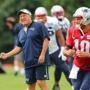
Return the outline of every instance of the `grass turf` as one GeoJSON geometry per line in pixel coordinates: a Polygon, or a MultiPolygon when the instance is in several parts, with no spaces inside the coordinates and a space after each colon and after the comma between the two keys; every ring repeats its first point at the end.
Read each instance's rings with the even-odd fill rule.
{"type": "MultiPolygon", "coordinates": [[[[0,77],[0,90],[26,90],[25,78],[21,75],[20,74],[16,76],[14,76],[13,72],[14,71],[10,68],[5,70],[7,70],[7,73],[4,75],[1,74],[0,77]]],[[[66,80],[63,74],[62,73],[62,77],[60,83],[61,90],[71,90],[71,87],[66,80]]],[[[52,90],[52,87],[54,83],[54,78],[53,74],[54,70],[54,66],[50,67],[50,71],[49,69],[50,73],[49,71],[50,75],[50,80],[47,81],[49,88],[49,90],[52,90]]],[[[38,86],[37,85],[36,90],[40,90],[38,86]]]]}

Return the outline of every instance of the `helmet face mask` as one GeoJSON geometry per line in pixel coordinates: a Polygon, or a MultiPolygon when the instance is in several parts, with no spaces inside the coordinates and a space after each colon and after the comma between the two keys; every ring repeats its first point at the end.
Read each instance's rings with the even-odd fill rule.
{"type": "Polygon", "coordinates": [[[64,16],[64,8],[63,10],[62,6],[58,5],[54,5],[51,9],[51,13],[53,17],[54,16],[58,18],[58,19],[62,19],[64,16]]]}
{"type": "Polygon", "coordinates": [[[63,16],[63,12],[54,12],[53,15],[54,16],[60,19],[63,18],[64,14],[63,16]]]}
{"type": "Polygon", "coordinates": [[[44,23],[45,20],[46,22],[46,15],[36,15],[35,18],[38,22],[44,23]]]}
{"type": "Polygon", "coordinates": [[[36,21],[41,22],[45,22],[46,20],[47,14],[47,10],[43,7],[38,7],[35,11],[35,17],[36,21]]]}

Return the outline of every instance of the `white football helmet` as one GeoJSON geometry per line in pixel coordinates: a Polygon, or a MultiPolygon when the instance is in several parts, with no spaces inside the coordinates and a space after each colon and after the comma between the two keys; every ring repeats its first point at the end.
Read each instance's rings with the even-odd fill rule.
{"type": "Polygon", "coordinates": [[[73,15],[73,17],[82,17],[82,19],[80,23],[84,24],[85,25],[89,24],[90,22],[90,9],[87,7],[81,7],[77,9],[73,15]]]}
{"type": "Polygon", "coordinates": [[[47,10],[43,7],[38,7],[37,9],[36,7],[35,14],[35,21],[38,22],[45,23],[47,18],[47,10]]]}
{"type": "Polygon", "coordinates": [[[37,9],[36,7],[35,14],[36,15],[43,15],[43,14],[47,15],[47,10],[43,7],[38,7],[37,9]]]}
{"type": "Polygon", "coordinates": [[[58,5],[54,5],[51,9],[51,12],[52,16],[55,16],[59,18],[63,18],[64,16],[64,10],[62,6],[58,5]]]}

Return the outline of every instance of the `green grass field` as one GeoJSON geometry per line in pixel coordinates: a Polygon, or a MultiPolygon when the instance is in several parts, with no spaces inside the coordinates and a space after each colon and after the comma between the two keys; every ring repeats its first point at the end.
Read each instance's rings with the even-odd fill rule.
{"type": "MultiPolygon", "coordinates": [[[[10,69],[5,69],[7,70],[7,74],[3,75],[0,75],[0,90],[26,90],[25,78],[21,75],[15,76],[14,77],[13,70],[9,68],[10,69]]],[[[67,82],[63,74],[62,76],[62,80],[61,78],[60,84],[61,90],[71,90],[71,87],[67,82]]],[[[50,71],[49,69],[50,73],[50,80],[47,81],[49,88],[49,90],[52,90],[52,87],[54,83],[53,73],[54,71],[54,66],[50,67],[50,71]]],[[[36,90],[40,90],[38,86],[37,85],[36,90]]]]}

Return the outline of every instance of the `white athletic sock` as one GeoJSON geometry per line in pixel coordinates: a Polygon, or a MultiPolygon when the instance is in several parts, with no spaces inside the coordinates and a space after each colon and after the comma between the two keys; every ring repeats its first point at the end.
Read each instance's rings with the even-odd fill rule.
{"type": "Polygon", "coordinates": [[[74,90],[74,87],[72,85],[72,90],[74,90]]]}
{"type": "Polygon", "coordinates": [[[25,71],[23,67],[20,71],[20,72],[23,76],[25,73],[25,71]]]}

